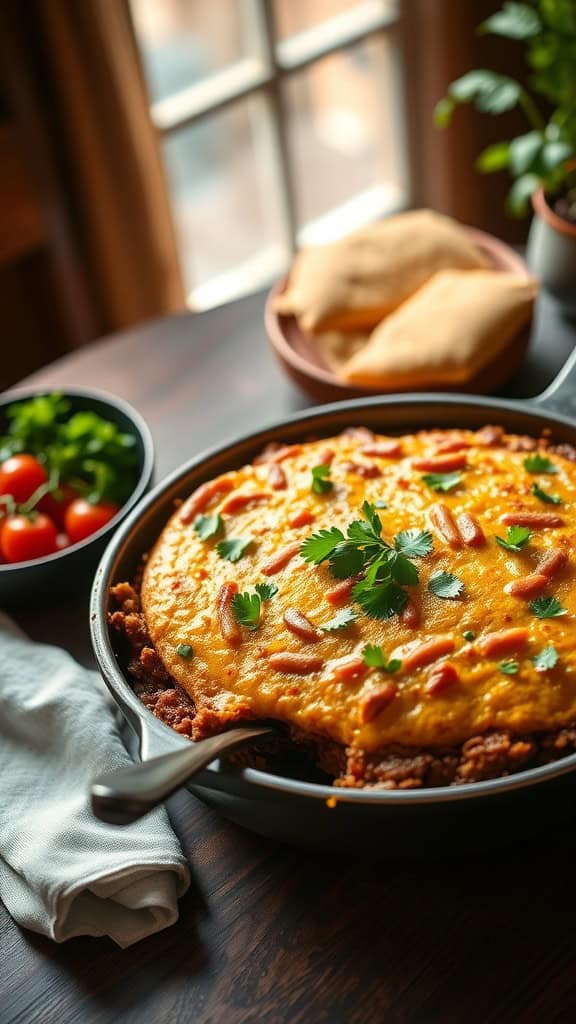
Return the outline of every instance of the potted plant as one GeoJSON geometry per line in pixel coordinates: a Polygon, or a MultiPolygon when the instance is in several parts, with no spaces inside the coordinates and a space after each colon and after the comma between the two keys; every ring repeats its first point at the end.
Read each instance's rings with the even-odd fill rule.
{"type": "Polygon", "coordinates": [[[576,0],[534,0],[530,2],[508,2],[479,26],[479,32],[505,36],[523,43],[530,72],[529,90],[512,78],[486,70],[472,70],[449,85],[448,94],[436,105],[435,120],[441,126],[447,125],[457,105],[472,102],[479,111],[498,115],[519,105],[525,116],[529,130],[510,141],[497,142],[484,150],[478,158],[477,167],[481,172],[492,172],[507,168],[514,179],[507,201],[510,212],[518,216],[525,215],[532,201],[534,216],[528,240],[527,258],[529,265],[545,287],[557,296],[566,311],[576,313],[576,0]]]}

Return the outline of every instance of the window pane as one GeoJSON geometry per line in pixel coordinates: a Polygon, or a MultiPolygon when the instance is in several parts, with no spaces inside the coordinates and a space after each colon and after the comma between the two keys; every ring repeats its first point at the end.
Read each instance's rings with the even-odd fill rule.
{"type": "MultiPolygon", "coordinates": [[[[278,39],[284,39],[313,27],[331,18],[349,11],[355,7],[365,6],[365,0],[274,0],[274,13],[276,34],[278,39]]],[[[372,0],[371,6],[376,9],[381,8],[383,12],[395,12],[397,8],[397,0],[372,0]]]]}
{"type": "Polygon", "coordinates": [[[372,189],[382,195],[388,194],[390,207],[402,201],[402,159],[398,104],[399,94],[394,72],[394,43],[385,35],[372,37],[353,47],[336,53],[312,65],[304,71],[290,76],[283,84],[288,119],[287,123],[298,223],[301,227],[359,194],[372,189]]]}
{"type": "Polygon", "coordinates": [[[258,52],[257,35],[252,0],[130,0],[137,37],[140,45],[151,101],[157,102],[182,90],[228,65],[258,52]]]}
{"type": "Polygon", "coordinates": [[[171,190],[185,281],[189,291],[233,269],[243,275],[247,283],[243,290],[250,291],[250,274],[255,275],[254,289],[265,279],[273,279],[287,259],[273,148],[269,137],[267,112],[264,97],[256,96],[166,137],[162,145],[171,190]]]}

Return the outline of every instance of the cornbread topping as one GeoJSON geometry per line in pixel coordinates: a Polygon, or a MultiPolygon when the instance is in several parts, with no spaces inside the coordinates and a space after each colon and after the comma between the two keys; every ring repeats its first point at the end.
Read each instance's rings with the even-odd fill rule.
{"type": "Polygon", "coordinates": [[[189,706],[223,721],[252,717],[278,719],[298,731],[348,747],[359,762],[391,748],[438,752],[493,733],[511,737],[562,729],[576,721],[576,604],[571,553],[576,535],[576,470],[571,451],[489,427],[479,431],[428,431],[395,439],[357,428],[330,439],[272,448],[250,464],[203,484],[176,510],[146,561],[141,588],[142,611],[150,639],[164,673],[192,698],[189,706]]]}

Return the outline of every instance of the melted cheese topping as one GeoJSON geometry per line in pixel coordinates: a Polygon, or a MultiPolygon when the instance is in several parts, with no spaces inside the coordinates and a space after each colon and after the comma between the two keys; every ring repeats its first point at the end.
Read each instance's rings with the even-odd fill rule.
{"type": "MultiPolygon", "coordinates": [[[[433,748],[458,743],[487,730],[508,729],[514,733],[557,728],[576,720],[576,602],[571,555],[576,537],[576,465],[556,454],[550,456],[559,471],[554,475],[530,475],[523,466],[527,451],[514,451],[515,439],[505,435],[501,447],[482,445],[482,433],[436,431],[401,437],[401,451],[391,458],[361,453],[368,439],[359,432],[300,445],[280,463],[287,479],[285,490],[272,489],[269,464],[257,462],[227,474],[227,493],[217,492],[203,504],[202,513],[222,512],[225,534],[203,542],[178,509],[161,534],[146,564],[141,600],[153,642],[167,670],[199,707],[277,719],[344,744],[372,751],[392,743],[433,748]],[[320,630],[339,610],[326,599],[337,584],[327,564],[310,565],[297,552],[279,572],[266,576],[261,568],[275,553],[325,527],[345,527],[358,517],[364,500],[388,503],[378,511],[387,541],[406,528],[429,529],[435,542],[431,554],[415,560],[421,577],[417,586],[408,589],[422,616],[417,627],[405,625],[397,615],[384,622],[368,617],[350,598],[343,603],[358,612],[357,620],[340,633],[321,633],[315,642],[306,641],[288,628],[283,617],[288,608],[296,609],[320,630]],[[447,658],[391,675],[367,667],[348,679],[340,676],[342,659],[361,655],[365,644],[378,644],[392,657],[439,636],[454,640],[447,686],[429,688],[433,673],[447,658]],[[216,600],[223,585],[233,583],[241,593],[266,580],[275,582],[279,593],[264,603],[259,627],[252,632],[242,627],[239,644],[231,645],[222,635],[216,600]],[[565,551],[569,562],[543,587],[543,596],[555,595],[568,612],[559,618],[538,619],[525,599],[506,592],[506,585],[531,573],[551,549],[565,551]],[[413,462],[461,440],[466,461],[461,484],[449,493],[437,494],[422,481],[423,472],[413,462]],[[429,517],[429,509],[440,500],[456,517],[465,511],[474,516],[486,536],[483,546],[451,548],[429,517]],[[494,540],[507,535],[501,517],[521,511],[561,516],[564,526],[533,530],[530,541],[519,554],[502,549],[494,540]],[[526,627],[529,638],[517,651],[483,654],[485,635],[515,627],[526,627]],[[319,668],[305,676],[277,670],[269,659],[280,652],[303,653],[319,658],[319,668]],[[426,588],[431,575],[441,569],[456,575],[464,582],[464,593],[457,601],[438,598],[426,588]],[[332,492],[318,496],[311,491],[311,468],[326,460],[326,448],[332,449],[332,492]],[[218,556],[216,545],[221,538],[252,538],[252,545],[235,564],[218,556]],[[554,669],[539,672],[531,659],[552,643],[560,656],[554,669]],[[232,496],[254,492],[265,497],[236,511],[225,512],[232,496]],[[534,482],[564,499],[561,505],[544,504],[531,491],[534,482]],[[518,673],[506,676],[499,666],[507,658],[518,660],[518,673]],[[387,696],[367,715],[365,699],[376,692],[387,696]],[[301,512],[315,517],[311,525],[290,526],[301,512]],[[187,660],[177,653],[180,644],[192,645],[194,655],[187,660]],[[465,630],[476,634],[472,642],[463,639],[465,630]],[[379,475],[364,477],[359,466],[379,475]]],[[[392,439],[375,436],[373,444],[392,439]]]]}

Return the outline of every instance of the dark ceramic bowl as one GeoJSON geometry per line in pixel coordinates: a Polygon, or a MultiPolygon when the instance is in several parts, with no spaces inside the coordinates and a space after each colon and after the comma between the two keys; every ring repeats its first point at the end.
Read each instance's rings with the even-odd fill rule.
{"type": "MultiPolygon", "coordinates": [[[[392,791],[337,789],[289,764],[279,774],[217,761],[191,781],[189,789],[221,814],[246,828],[293,844],[336,852],[374,855],[418,857],[499,845],[573,818],[576,811],[576,753],[553,763],[489,781],[437,788],[392,791]]],[[[312,434],[328,436],[349,426],[362,424],[385,433],[402,433],[410,429],[465,427],[474,429],[496,422],[513,432],[537,435],[549,428],[555,441],[576,444],[574,384],[576,369],[576,349],[558,378],[542,396],[530,402],[440,394],[413,395],[354,400],[300,413],[278,424],[198,456],[169,476],[135,509],[114,536],[96,573],[91,600],[91,632],[97,662],[111,693],[138,736],[143,760],[185,746],[189,741],[156,718],[135,695],[125,674],[121,639],[107,624],[111,585],[131,578],[173,511],[175,499],[184,498],[203,481],[249,462],[268,442],[293,443],[312,434]]]]}
{"type": "MultiPolygon", "coordinates": [[[[8,607],[15,605],[52,603],[69,595],[87,582],[94,571],[102,553],[113,532],[149,488],[152,480],[154,460],[154,448],[150,431],[140,414],[127,403],[113,395],[91,390],[75,389],[62,392],[71,404],[71,412],[90,410],[116,424],[124,431],[136,437],[138,462],[134,490],[125,504],[110,522],[85,540],[44,558],[12,564],[0,564],[0,607],[8,607]]],[[[35,388],[9,393],[0,397],[0,435],[6,432],[8,422],[6,408],[20,401],[48,393],[45,389],[35,388]]]]}

